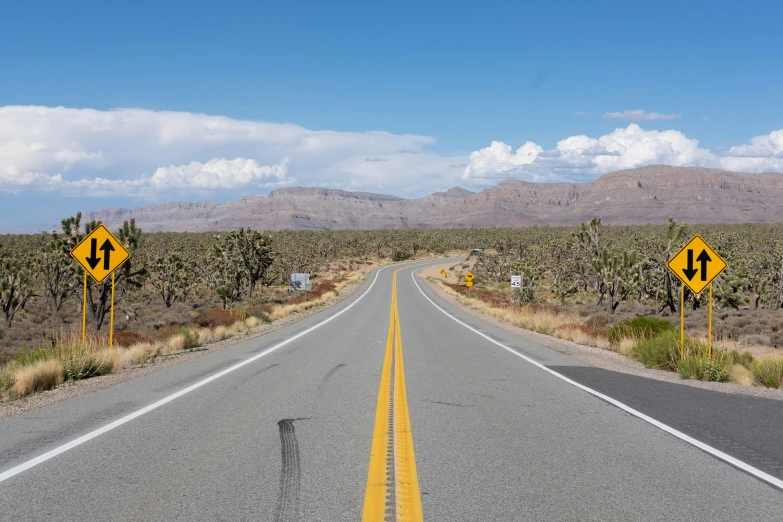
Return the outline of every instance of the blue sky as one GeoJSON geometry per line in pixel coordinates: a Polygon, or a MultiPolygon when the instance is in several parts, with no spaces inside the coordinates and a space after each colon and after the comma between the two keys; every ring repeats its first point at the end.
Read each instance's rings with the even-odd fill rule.
{"type": "Polygon", "coordinates": [[[613,169],[655,162],[712,166],[748,171],[782,170],[783,135],[770,134],[783,128],[782,4],[770,2],[425,2],[114,2],[26,2],[4,7],[0,50],[0,171],[0,231],[50,223],[75,210],[137,205],[172,200],[227,200],[288,185],[322,185],[414,196],[460,184],[476,191],[508,176],[537,181],[584,181],[613,169]],[[167,139],[172,116],[188,129],[188,138],[167,139]],[[296,127],[288,141],[274,137],[291,129],[280,122],[296,127]],[[273,125],[263,130],[247,130],[253,122],[273,125]],[[218,138],[210,137],[216,124],[227,131],[218,138]],[[106,111],[119,108],[136,109],[124,115],[106,111]],[[581,137],[565,147],[557,143],[571,137],[581,137]],[[95,191],[94,179],[110,180],[95,191]],[[73,112],[51,113],[56,106],[73,112]],[[362,134],[385,130],[384,136],[362,134]]]}

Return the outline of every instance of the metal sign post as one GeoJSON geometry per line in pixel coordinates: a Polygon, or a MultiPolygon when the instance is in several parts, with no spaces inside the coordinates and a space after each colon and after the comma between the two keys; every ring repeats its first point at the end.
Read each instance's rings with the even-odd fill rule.
{"type": "Polygon", "coordinates": [[[512,304],[516,307],[518,297],[520,297],[522,281],[522,275],[511,275],[512,300],[512,304]]]}
{"type": "Polygon", "coordinates": [[[682,283],[680,309],[681,307],[680,344],[681,358],[684,357],[684,294],[686,285],[695,295],[700,295],[704,289],[709,286],[708,329],[708,357],[711,358],[712,350],[713,280],[729,266],[720,256],[698,233],[675,255],[667,262],[667,266],[682,283]]]}
{"type": "Polygon", "coordinates": [[[113,345],[114,314],[115,300],[115,273],[131,256],[130,252],[119,242],[103,224],[99,224],[75,247],[70,252],[71,256],[81,265],[84,270],[83,308],[82,327],[82,342],[86,343],[86,323],[88,274],[99,284],[104,283],[109,276],[112,276],[109,345],[113,345]]]}
{"type": "Polygon", "coordinates": [[[472,272],[469,272],[464,276],[466,280],[466,285],[468,289],[468,296],[470,296],[470,290],[473,285],[474,276],[472,272]]]}

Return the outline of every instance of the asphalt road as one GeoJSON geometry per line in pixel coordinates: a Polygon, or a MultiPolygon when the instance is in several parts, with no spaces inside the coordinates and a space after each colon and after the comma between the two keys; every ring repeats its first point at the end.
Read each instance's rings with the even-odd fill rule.
{"type": "Polygon", "coordinates": [[[231,521],[351,521],[372,518],[367,509],[372,487],[386,488],[387,507],[374,519],[447,521],[538,520],[783,520],[783,492],[771,483],[783,479],[783,402],[731,395],[625,375],[596,368],[523,339],[450,307],[411,275],[422,263],[405,265],[397,272],[396,311],[392,294],[393,267],[383,269],[350,298],[329,309],[271,333],[119,385],[15,417],[0,420],[0,521],[80,520],[231,521]],[[379,466],[388,463],[386,484],[368,480],[373,442],[385,433],[384,458],[374,457],[379,466]],[[420,503],[404,497],[402,491],[419,491],[420,503]],[[404,483],[412,468],[417,487],[404,483]],[[415,452],[407,467],[397,460],[415,452]],[[385,401],[382,382],[392,383],[385,401]]]}

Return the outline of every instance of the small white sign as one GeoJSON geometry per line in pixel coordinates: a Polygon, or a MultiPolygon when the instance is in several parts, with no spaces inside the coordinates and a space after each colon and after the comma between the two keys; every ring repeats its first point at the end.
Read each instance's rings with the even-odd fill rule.
{"type": "Polygon", "coordinates": [[[511,287],[514,288],[521,288],[521,285],[522,279],[521,275],[512,275],[511,278],[511,287]]]}

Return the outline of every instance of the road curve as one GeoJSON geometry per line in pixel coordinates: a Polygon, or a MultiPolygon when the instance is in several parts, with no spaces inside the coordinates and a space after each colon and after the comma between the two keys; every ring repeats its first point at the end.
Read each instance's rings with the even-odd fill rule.
{"type": "MultiPolygon", "coordinates": [[[[373,449],[381,403],[398,418],[388,431],[398,443],[409,434],[411,445],[388,444],[390,468],[405,473],[397,455],[412,454],[424,521],[545,520],[775,520],[783,510],[781,490],[574,384],[581,384],[776,479],[783,478],[783,457],[778,432],[783,419],[780,402],[718,393],[607,372],[525,340],[449,306],[411,276],[424,262],[379,270],[353,296],[331,308],[266,335],[92,394],[0,421],[0,520],[154,520],[343,521],[369,519],[365,509],[373,449]],[[392,398],[400,385],[406,390],[404,407],[380,400],[386,376],[392,398]],[[392,365],[384,378],[387,354],[398,354],[400,367],[392,365]],[[395,300],[392,291],[393,272],[398,268],[395,300]]],[[[414,520],[403,508],[380,519],[414,520]]]]}

